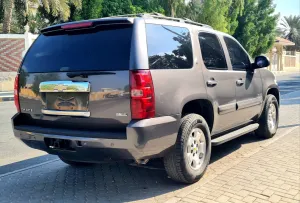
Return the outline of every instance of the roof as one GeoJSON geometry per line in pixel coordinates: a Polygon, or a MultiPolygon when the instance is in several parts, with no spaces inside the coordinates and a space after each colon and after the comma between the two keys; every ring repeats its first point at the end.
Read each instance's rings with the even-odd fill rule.
{"type": "Polygon", "coordinates": [[[139,13],[137,14],[130,14],[122,15],[107,17],[105,18],[112,18],[129,17],[135,17],[150,18],[164,20],[168,20],[177,22],[190,24],[198,26],[205,27],[210,29],[214,29],[211,26],[204,24],[193,21],[187,18],[180,18],[168,17],[163,15],[159,13],[139,13]]]}
{"type": "Polygon", "coordinates": [[[295,43],[288,40],[280,37],[276,37],[275,44],[277,44],[285,46],[294,46],[295,44],[295,43]]]}
{"type": "Polygon", "coordinates": [[[92,22],[93,25],[100,24],[104,24],[115,23],[119,20],[119,23],[133,23],[135,17],[136,18],[153,19],[162,20],[166,20],[175,22],[188,24],[205,28],[213,30],[211,26],[193,21],[189,19],[185,18],[179,18],[167,17],[161,14],[157,13],[142,13],[138,14],[132,14],[113,16],[103,18],[86,20],[69,22],[53,25],[45,28],[40,31],[43,33],[50,32],[52,31],[61,29],[62,26],[83,23],[92,22]]]}

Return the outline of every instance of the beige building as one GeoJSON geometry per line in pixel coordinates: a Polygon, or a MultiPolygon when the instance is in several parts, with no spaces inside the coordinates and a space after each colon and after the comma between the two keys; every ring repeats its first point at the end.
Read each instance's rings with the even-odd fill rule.
{"type": "Polygon", "coordinates": [[[295,45],[296,44],[286,39],[280,37],[276,37],[276,40],[274,45],[272,49],[270,49],[269,53],[265,54],[269,57],[271,64],[268,69],[272,71],[295,71],[299,70],[300,66],[300,52],[292,51],[286,51],[286,47],[295,45]]]}

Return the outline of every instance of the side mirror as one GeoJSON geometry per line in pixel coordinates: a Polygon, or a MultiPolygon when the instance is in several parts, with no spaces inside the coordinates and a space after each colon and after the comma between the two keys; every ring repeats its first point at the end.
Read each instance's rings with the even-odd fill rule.
{"type": "Polygon", "coordinates": [[[253,65],[254,65],[253,68],[255,69],[267,67],[271,64],[270,63],[267,57],[263,56],[259,56],[255,58],[255,61],[253,65]]]}

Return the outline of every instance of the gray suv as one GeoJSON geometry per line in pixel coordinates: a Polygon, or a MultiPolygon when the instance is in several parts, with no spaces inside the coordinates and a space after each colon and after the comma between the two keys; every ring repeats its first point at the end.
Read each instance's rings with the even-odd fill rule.
{"type": "Polygon", "coordinates": [[[276,132],[278,124],[279,91],[274,75],[264,68],[270,64],[265,56],[257,56],[254,61],[234,38],[224,33],[219,32],[206,25],[197,23],[187,19],[170,18],[155,14],[139,14],[134,16],[121,16],[60,24],[45,28],[25,56],[15,81],[15,102],[18,112],[12,119],[14,134],[27,145],[59,156],[61,160],[70,165],[79,165],[110,160],[133,160],[138,164],[146,164],[149,159],[163,158],[166,171],[171,178],[179,182],[192,183],[200,179],[209,164],[212,146],[221,144],[253,131],[260,136],[270,139],[276,132]]]}

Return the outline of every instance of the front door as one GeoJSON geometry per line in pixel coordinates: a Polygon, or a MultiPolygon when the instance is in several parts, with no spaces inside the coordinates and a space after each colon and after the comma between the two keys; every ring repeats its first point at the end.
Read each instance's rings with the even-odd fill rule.
{"type": "Polygon", "coordinates": [[[228,37],[223,37],[228,50],[229,57],[231,62],[232,70],[232,75],[234,75],[234,78],[236,94],[237,109],[235,117],[237,118],[237,125],[241,125],[246,123],[250,121],[256,117],[260,113],[262,105],[263,98],[262,97],[262,81],[259,70],[251,70],[251,63],[248,54],[236,40],[228,37]]]}
{"type": "Polygon", "coordinates": [[[204,32],[200,32],[198,36],[200,44],[202,58],[203,64],[201,64],[203,72],[204,78],[206,84],[207,94],[209,98],[213,103],[215,113],[214,114],[214,125],[212,131],[212,135],[219,133],[229,128],[236,123],[235,119],[233,115],[235,113],[236,109],[235,88],[234,75],[228,70],[228,66],[225,57],[223,49],[220,42],[220,38],[216,35],[212,33],[204,32]]]}

